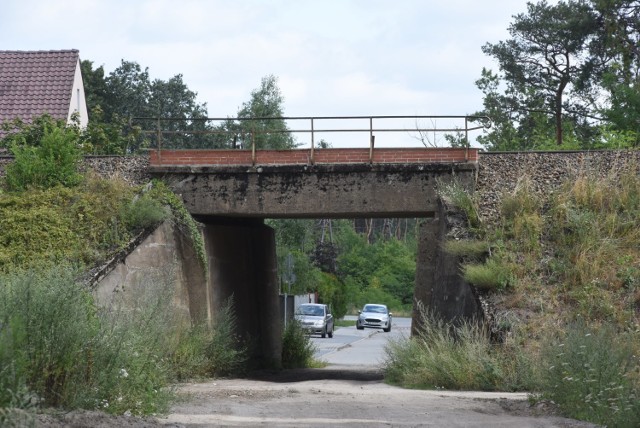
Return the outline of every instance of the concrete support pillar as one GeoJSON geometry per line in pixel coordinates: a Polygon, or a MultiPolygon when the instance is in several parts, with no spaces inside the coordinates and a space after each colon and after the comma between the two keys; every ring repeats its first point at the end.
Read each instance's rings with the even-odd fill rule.
{"type": "Polygon", "coordinates": [[[419,234],[415,289],[414,293],[414,309],[412,323],[412,334],[416,334],[421,324],[419,310],[420,306],[427,309],[447,322],[455,323],[461,320],[466,320],[482,317],[482,308],[470,285],[463,279],[460,269],[460,260],[458,256],[447,253],[444,249],[444,244],[452,226],[452,221],[457,219],[457,213],[448,211],[443,205],[439,203],[439,209],[434,218],[425,220],[421,225],[419,234]]]}
{"type": "Polygon", "coordinates": [[[226,224],[206,223],[204,231],[204,235],[208,257],[210,279],[209,284],[213,310],[217,311],[225,305],[229,298],[233,299],[237,322],[238,332],[249,348],[249,358],[253,367],[279,367],[281,363],[282,339],[282,321],[279,316],[279,305],[274,231],[260,220],[239,220],[226,224]]]}
{"type": "Polygon", "coordinates": [[[416,334],[421,324],[420,308],[430,309],[432,305],[432,297],[435,285],[435,263],[437,258],[439,222],[439,218],[435,217],[429,217],[421,220],[419,227],[416,269],[414,296],[414,302],[412,320],[412,335],[416,334]]]}

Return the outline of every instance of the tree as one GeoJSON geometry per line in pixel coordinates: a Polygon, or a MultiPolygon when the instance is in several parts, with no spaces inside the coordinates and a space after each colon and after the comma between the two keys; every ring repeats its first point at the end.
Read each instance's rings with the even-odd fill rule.
{"type": "Polygon", "coordinates": [[[236,121],[230,120],[220,126],[219,130],[232,136],[230,139],[226,137],[227,147],[250,149],[255,142],[256,149],[273,149],[277,150],[294,148],[297,144],[289,131],[283,116],[283,105],[284,99],[277,84],[277,78],[271,74],[262,78],[260,87],[252,91],[250,100],[244,103],[238,112],[236,121]]]}
{"type": "Polygon", "coordinates": [[[106,105],[107,90],[103,65],[93,70],[93,62],[88,60],[81,61],[81,71],[83,79],[87,108],[89,112],[90,119],[95,119],[91,113],[97,108],[99,108],[101,113],[106,105]]]}
{"type": "Polygon", "coordinates": [[[149,75],[148,68],[142,69],[138,63],[122,60],[121,65],[106,77],[105,82],[106,88],[105,105],[102,107],[104,111],[106,120],[110,121],[115,116],[123,117],[144,116],[152,116],[152,112],[148,104],[151,95],[151,83],[149,75]]]}
{"type": "Polygon", "coordinates": [[[85,91],[94,129],[90,134],[98,137],[98,141],[87,140],[87,145],[96,148],[107,148],[118,154],[134,152],[147,144],[138,135],[141,131],[146,131],[151,142],[157,144],[156,137],[158,120],[139,120],[134,123],[132,129],[128,124],[132,117],[172,119],[160,121],[161,129],[166,132],[162,135],[163,143],[175,148],[207,147],[211,145],[212,138],[200,132],[211,130],[206,121],[207,115],[206,103],[197,103],[197,93],[190,90],[183,80],[183,76],[178,74],[166,81],[159,79],[151,80],[148,68],[142,68],[138,63],[122,60],[121,65],[105,77],[102,65],[94,70],[92,61],[83,61],[82,70],[85,77],[85,91]],[[122,140],[108,145],[105,141],[106,135],[111,139],[116,131],[122,132],[122,140]]]}
{"type": "Polygon", "coordinates": [[[204,133],[210,129],[207,122],[207,108],[206,103],[200,104],[196,101],[197,93],[190,90],[183,80],[182,74],[178,74],[167,81],[156,79],[151,83],[150,92],[147,108],[149,117],[172,119],[162,124],[162,130],[173,132],[163,136],[163,145],[179,148],[197,148],[210,147],[210,138],[204,133]]]}
{"type": "Polygon", "coordinates": [[[510,101],[509,97],[499,92],[501,78],[490,70],[483,68],[482,73],[482,77],[476,81],[476,85],[484,94],[483,102],[484,106],[483,114],[488,115],[492,120],[492,124],[491,131],[486,135],[482,135],[477,138],[478,142],[484,146],[493,150],[504,151],[515,149],[520,140],[517,136],[518,132],[514,124],[518,117],[517,110],[510,101]]]}
{"type": "Polygon", "coordinates": [[[625,132],[631,132],[635,134],[635,145],[640,144],[640,0],[592,0],[593,7],[598,17],[598,24],[597,43],[592,44],[592,55],[599,57],[608,64],[603,74],[602,86],[608,94],[608,105],[600,111],[610,123],[614,131],[625,132]]]}
{"type": "MultiPolygon", "coordinates": [[[[567,118],[575,129],[588,126],[589,114],[593,97],[590,91],[596,65],[588,54],[596,22],[594,11],[582,0],[571,0],[551,6],[544,0],[536,4],[528,3],[528,13],[514,16],[514,22],[509,26],[510,39],[493,44],[487,43],[482,48],[483,52],[495,58],[498,62],[506,88],[504,95],[497,97],[495,76],[483,71],[483,77],[479,82],[482,88],[491,98],[485,102],[503,111],[500,119],[513,118],[520,127],[528,128],[528,135],[536,128],[544,127],[551,122],[555,131],[555,141],[558,146],[563,145],[563,125],[567,118]]],[[[499,128],[501,132],[509,131],[508,126],[499,128]]]]}

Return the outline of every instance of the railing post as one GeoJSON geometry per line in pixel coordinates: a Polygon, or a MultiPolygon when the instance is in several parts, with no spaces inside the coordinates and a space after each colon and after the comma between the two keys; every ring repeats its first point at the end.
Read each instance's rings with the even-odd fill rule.
{"type": "Polygon", "coordinates": [[[310,161],[311,165],[315,164],[314,163],[314,120],[315,119],[311,118],[311,142],[310,161]]]}
{"type": "Polygon", "coordinates": [[[256,164],[256,152],[255,135],[255,131],[253,130],[251,131],[252,151],[252,166],[255,166],[256,164]]]}
{"type": "Polygon", "coordinates": [[[469,117],[465,116],[465,140],[466,144],[465,155],[465,162],[468,162],[469,154],[469,147],[468,130],[468,118],[469,117]]]}
{"type": "Polygon", "coordinates": [[[158,161],[161,165],[161,141],[162,139],[161,124],[159,116],[157,119],[157,143],[158,157],[158,161]]]}
{"type": "Polygon", "coordinates": [[[370,145],[369,162],[373,164],[373,151],[374,147],[375,137],[373,134],[373,118],[369,116],[370,128],[370,145]]]}

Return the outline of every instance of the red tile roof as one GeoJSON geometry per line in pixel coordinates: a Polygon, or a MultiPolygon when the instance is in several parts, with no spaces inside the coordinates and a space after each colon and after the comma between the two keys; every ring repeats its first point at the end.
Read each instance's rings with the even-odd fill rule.
{"type": "Polygon", "coordinates": [[[79,59],[79,50],[39,51],[0,51],[0,124],[4,122],[19,118],[28,123],[35,117],[47,113],[56,119],[66,120],[68,115],[71,101],[75,70],[79,59]]]}

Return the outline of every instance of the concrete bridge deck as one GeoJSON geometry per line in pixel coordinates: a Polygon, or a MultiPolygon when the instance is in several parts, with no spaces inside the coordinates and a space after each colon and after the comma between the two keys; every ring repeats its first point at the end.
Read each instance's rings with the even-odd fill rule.
{"type": "Polygon", "coordinates": [[[405,148],[401,149],[375,149],[372,154],[369,149],[323,149],[315,151],[313,160],[310,150],[262,150],[254,152],[249,150],[166,150],[151,152],[149,171],[168,182],[173,190],[181,196],[191,214],[198,217],[275,218],[344,218],[367,217],[432,217],[437,208],[437,181],[446,182],[455,178],[471,183],[477,169],[478,149],[449,149],[405,148]]]}

